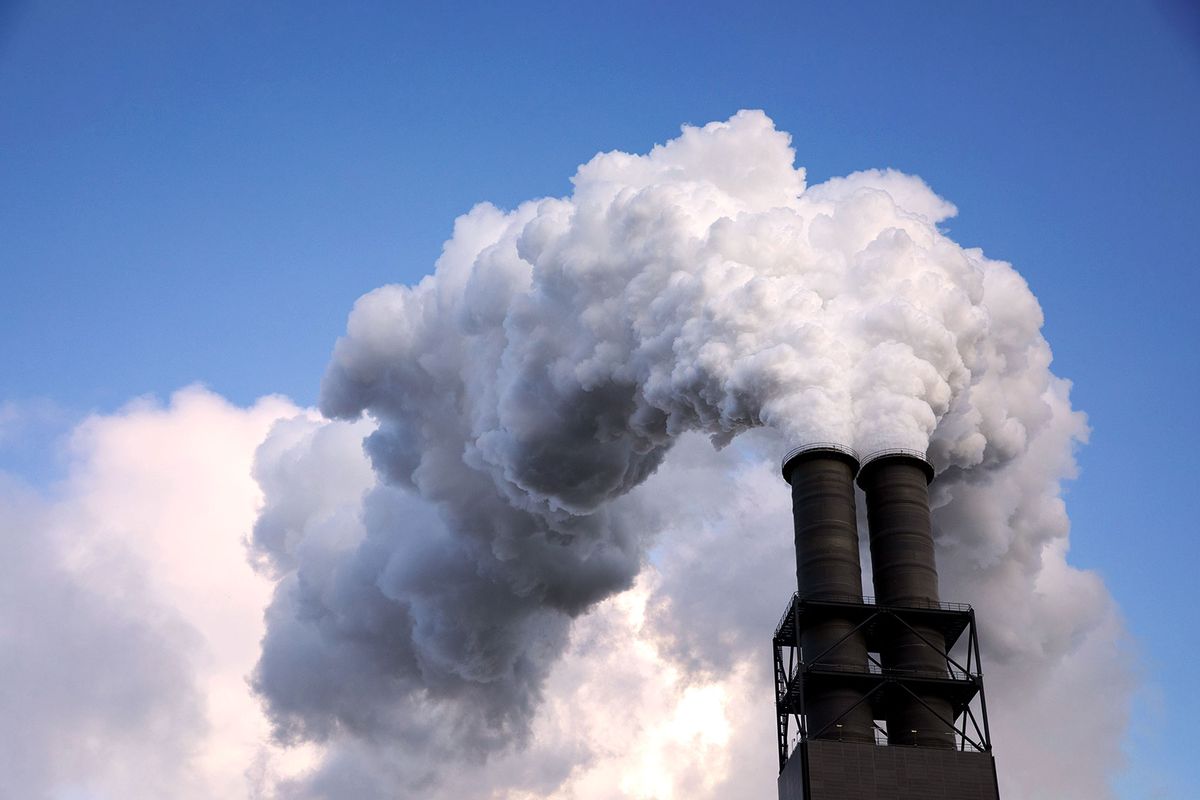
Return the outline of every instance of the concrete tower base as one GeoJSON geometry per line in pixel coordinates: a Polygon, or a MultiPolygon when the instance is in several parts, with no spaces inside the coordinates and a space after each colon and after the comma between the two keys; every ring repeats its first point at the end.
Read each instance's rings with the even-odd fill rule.
{"type": "Polygon", "coordinates": [[[880,746],[873,744],[812,739],[797,746],[778,779],[778,800],[999,800],[994,759],[990,753],[931,748],[880,746]]]}

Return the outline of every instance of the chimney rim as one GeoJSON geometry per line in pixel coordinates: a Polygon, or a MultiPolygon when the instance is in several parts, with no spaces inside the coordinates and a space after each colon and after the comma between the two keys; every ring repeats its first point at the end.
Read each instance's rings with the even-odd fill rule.
{"type": "Polygon", "coordinates": [[[925,475],[927,485],[931,483],[935,476],[935,470],[926,453],[922,451],[908,448],[889,448],[871,452],[862,462],[858,474],[857,482],[859,486],[863,487],[863,480],[871,466],[878,466],[881,462],[893,460],[910,461],[915,461],[925,475]]]}
{"type": "Polygon", "coordinates": [[[790,477],[791,469],[795,462],[805,457],[811,457],[822,454],[836,458],[850,464],[852,477],[858,473],[860,462],[858,453],[851,447],[834,442],[814,442],[789,449],[781,460],[781,473],[783,478],[787,483],[791,483],[790,477]]]}

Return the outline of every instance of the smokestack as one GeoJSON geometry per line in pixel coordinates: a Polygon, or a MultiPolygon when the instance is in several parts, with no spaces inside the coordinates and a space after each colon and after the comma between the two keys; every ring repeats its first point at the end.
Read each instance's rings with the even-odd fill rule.
{"type": "Polygon", "coordinates": [[[934,471],[922,452],[903,450],[879,451],[860,464],[854,452],[839,445],[817,444],[793,449],[783,460],[783,475],[792,488],[798,590],[773,635],[780,800],[923,800],[934,796],[962,800],[998,800],[998,784],[992,755],[974,615],[969,605],[939,602],[928,492],[934,471]],[[862,597],[854,480],[865,491],[875,598],[862,597]],[[965,652],[957,659],[949,651],[965,637],[965,652]],[[789,735],[794,720],[798,737],[789,735]]]}
{"type": "MultiPolygon", "coordinates": [[[[938,607],[938,579],[934,556],[928,488],[935,472],[922,452],[889,449],[869,456],[856,478],[866,497],[874,588],[878,605],[923,608],[938,607]]],[[[943,695],[902,693],[887,705],[886,716],[889,743],[954,748],[953,706],[943,695]]],[[[945,636],[938,628],[896,619],[879,632],[879,654],[884,669],[919,677],[946,677],[945,636]]]]}
{"type": "MultiPolygon", "coordinates": [[[[783,458],[782,474],[791,486],[793,509],[798,596],[806,599],[862,604],[862,586],[854,482],[860,464],[853,450],[834,444],[815,444],[793,449],[783,458]]],[[[860,688],[831,681],[828,685],[812,687],[806,694],[808,730],[816,738],[871,742],[874,738],[871,710],[860,688]]],[[[805,627],[799,636],[803,659],[836,670],[865,671],[868,659],[865,637],[853,617],[830,612],[805,627]]]]}

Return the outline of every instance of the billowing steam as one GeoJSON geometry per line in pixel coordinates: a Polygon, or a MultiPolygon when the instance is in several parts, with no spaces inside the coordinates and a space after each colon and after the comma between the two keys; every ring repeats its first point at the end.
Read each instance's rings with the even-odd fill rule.
{"type": "MultiPolygon", "coordinates": [[[[485,203],[458,220],[432,275],[413,287],[385,286],[358,300],[322,385],[321,410],[335,422],[294,421],[279,426],[260,452],[257,471],[268,502],[253,534],[256,551],[278,580],[255,682],[282,738],[383,743],[403,795],[445,780],[444,760],[498,754],[531,742],[548,677],[569,643],[572,620],[635,582],[657,533],[694,517],[695,544],[661,569],[657,614],[705,615],[725,653],[706,653],[696,618],[670,646],[698,670],[721,670],[766,651],[735,648],[746,629],[730,609],[761,600],[699,594],[679,569],[709,549],[731,576],[752,580],[736,562],[751,534],[721,510],[730,474],[749,475],[788,445],[818,440],[848,443],[864,453],[888,446],[928,449],[939,472],[936,518],[947,597],[978,602],[995,661],[1052,664],[1070,655],[1055,643],[1078,641],[1109,617],[1103,586],[1064,564],[1067,525],[1058,484],[1072,469],[1071,447],[1087,430],[1052,372],[1037,302],[1014,269],[954,243],[937,226],[956,212],[916,177],[870,170],[807,188],[787,136],[760,112],[741,112],[726,122],[691,129],[647,154],[601,153],[578,170],[570,197],[530,201],[507,213],[485,203]],[[691,433],[706,437],[724,454],[697,455],[691,433]],[[1088,598],[1058,613],[1056,600],[1081,591],[1088,598]]],[[[783,578],[764,594],[769,627],[788,592],[790,527],[782,517],[768,534],[781,542],[783,578]]],[[[357,770],[344,748],[308,786],[316,796],[357,770]]],[[[588,753],[560,754],[561,782],[588,753]]]]}

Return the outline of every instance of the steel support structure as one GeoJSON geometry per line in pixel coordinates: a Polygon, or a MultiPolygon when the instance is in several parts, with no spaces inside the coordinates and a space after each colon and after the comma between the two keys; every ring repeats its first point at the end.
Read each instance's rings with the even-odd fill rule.
{"type": "MultiPolygon", "coordinates": [[[[840,720],[864,702],[870,704],[873,719],[885,719],[888,705],[904,698],[924,706],[953,732],[955,750],[991,753],[991,742],[974,610],[966,604],[919,602],[908,605],[878,605],[872,597],[807,598],[795,594],[775,631],[773,641],[779,766],[781,774],[797,744],[814,739],[836,739],[840,720]],[[864,635],[870,652],[878,652],[877,642],[886,641],[889,632],[904,628],[932,650],[945,669],[929,670],[890,669],[872,654],[861,668],[821,660],[840,645],[839,640],[820,653],[803,653],[800,643],[805,626],[819,623],[830,615],[856,623],[844,636],[864,635]],[[854,687],[861,692],[861,698],[819,729],[810,731],[804,703],[808,688],[833,685],[854,687]],[[925,701],[933,696],[950,702],[951,719],[925,701]],[[931,630],[939,634],[930,639],[931,630]]],[[[887,744],[885,730],[876,725],[876,744],[887,744]]]]}

